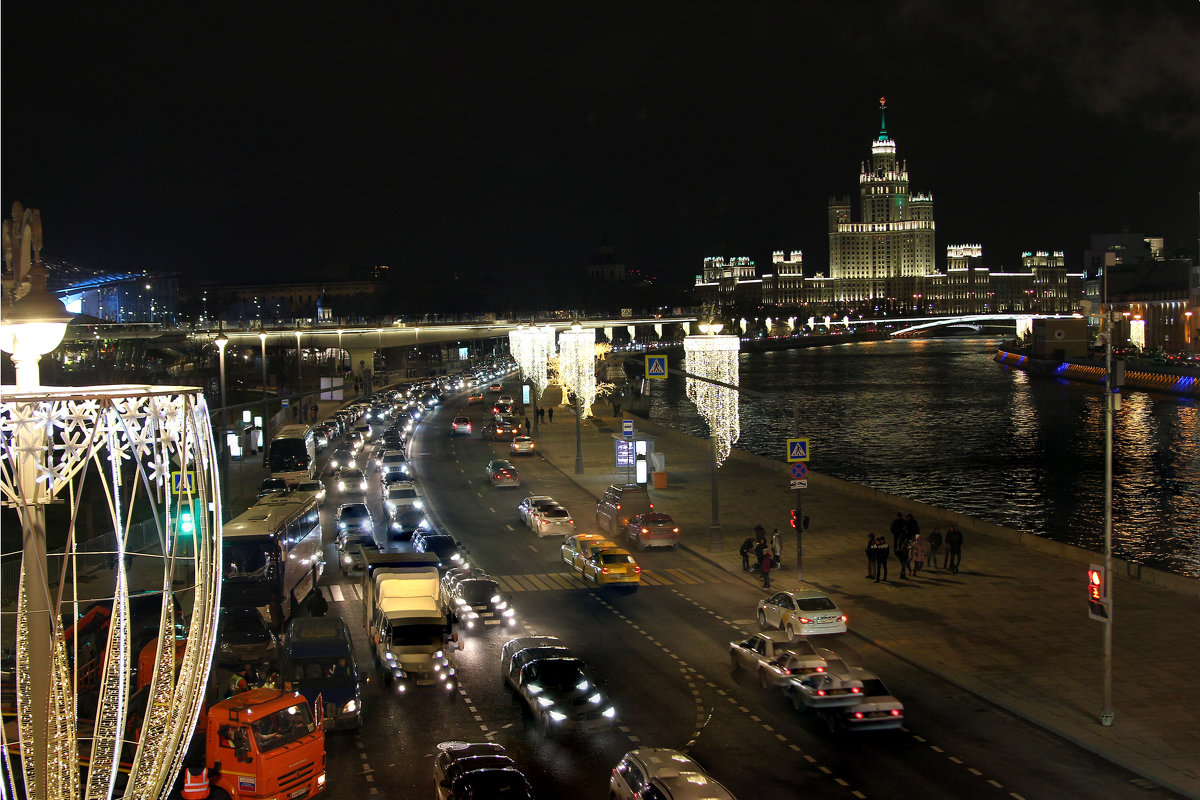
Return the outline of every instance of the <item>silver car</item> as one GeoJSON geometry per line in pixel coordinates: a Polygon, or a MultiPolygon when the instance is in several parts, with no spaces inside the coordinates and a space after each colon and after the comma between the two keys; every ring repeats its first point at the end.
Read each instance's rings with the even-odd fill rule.
{"type": "Polygon", "coordinates": [[[640,748],[627,753],[612,772],[610,779],[610,797],[614,800],[637,800],[650,797],[660,797],[672,800],[734,800],[732,793],[717,781],[709,776],[697,762],[679,751],[661,748],[640,748]]]}
{"type": "Polygon", "coordinates": [[[529,516],[531,529],[540,537],[545,536],[568,536],[575,533],[575,523],[569,512],[565,508],[555,505],[537,511],[529,516]]]}
{"type": "Polygon", "coordinates": [[[794,675],[824,672],[827,663],[814,647],[804,639],[793,640],[784,634],[776,632],[757,633],[741,642],[730,642],[731,664],[734,669],[742,669],[755,674],[763,687],[785,686],[794,675]]]}
{"type": "Polygon", "coordinates": [[[802,588],[792,591],[780,591],[758,602],[757,616],[760,627],[783,630],[789,637],[844,633],[847,629],[848,618],[827,595],[817,590],[802,588]]]}

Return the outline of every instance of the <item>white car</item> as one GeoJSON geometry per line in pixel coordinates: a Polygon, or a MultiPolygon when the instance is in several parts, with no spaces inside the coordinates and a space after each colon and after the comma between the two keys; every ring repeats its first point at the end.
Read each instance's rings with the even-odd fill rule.
{"type": "Polygon", "coordinates": [[[326,489],[322,481],[314,479],[310,480],[300,481],[295,488],[295,492],[308,492],[314,494],[315,498],[319,504],[324,504],[327,494],[326,489]]]}
{"type": "Polygon", "coordinates": [[[760,627],[783,630],[789,637],[844,633],[847,629],[848,618],[826,594],[812,589],[802,588],[792,591],[780,591],[758,602],[757,616],[760,627]]]}
{"type": "Polygon", "coordinates": [[[756,634],[739,642],[730,642],[731,665],[735,670],[742,669],[755,674],[763,688],[787,685],[793,676],[814,673],[825,672],[826,661],[809,642],[802,639],[794,640],[776,631],[756,634]]]}
{"type": "Polygon", "coordinates": [[[826,713],[827,721],[831,732],[841,728],[852,730],[886,730],[900,728],[904,722],[904,705],[890,693],[879,678],[863,667],[848,667],[848,673],[851,678],[862,682],[862,700],[855,705],[834,709],[826,713]]]}
{"type": "Polygon", "coordinates": [[[556,505],[539,510],[529,516],[530,527],[539,537],[560,535],[569,536],[575,533],[575,523],[569,512],[565,508],[556,505]]]}
{"type": "Polygon", "coordinates": [[[699,764],[679,751],[661,748],[641,748],[627,752],[610,776],[610,798],[617,800],[640,800],[653,797],[668,800],[734,800],[734,796],[721,784],[709,776],[699,764]]]}
{"type": "Polygon", "coordinates": [[[523,499],[518,506],[518,515],[522,522],[527,525],[531,525],[530,518],[531,514],[537,509],[543,507],[555,506],[559,504],[550,496],[542,495],[532,495],[523,499]]]}
{"type": "Polygon", "coordinates": [[[855,677],[848,666],[840,656],[826,648],[819,648],[817,652],[827,661],[825,671],[794,676],[784,688],[784,694],[790,698],[795,709],[801,711],[812,708],[819,711],[857,705],[863,700],[863,682],[860,677],[855,677]]]}
{"type": "Polygon", "coordinates": [[[365,493],[367,489],[367,481],[362,471],[356,468],[343,467],[336,472],[335,479],[339,493],[365,493]]]}

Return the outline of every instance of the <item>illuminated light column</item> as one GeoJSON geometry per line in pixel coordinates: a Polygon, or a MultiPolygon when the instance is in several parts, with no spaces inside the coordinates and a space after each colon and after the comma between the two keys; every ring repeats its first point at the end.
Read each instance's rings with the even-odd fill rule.
{"type": "Polygon", "coordinates": [[[230,466],[229,458],[230,452],[228,437],[226,385],[225,360],[225,350],[230,339],[224,333],[220,320],[218,333],[214,341],[219,350],[219,383],[221,407],[221,431],[218,441],[220,445],[222,479],[221,483],[223,507],[227,507],[227,486],[229,482],[230,466]]]}
{"type": "Polygon", "coordinates": [[[577,322],[570,329],[559,334],[559,372],[565,389],[575,395],[576,419],[576,457],[575,474],[584,474],[581,426],[584,415],[589,414],[597,393],[597,387],[595,375],[596,343],[595,328],[585,329],[577,322]]]}
{"type": "Polygon", "coordinates": [[[295,331],[298,366],[298,382],[302,380],[302,357],[300,345],[302,332],[298,326],[295,331]]]}
{"type": "Polygon", "coordinates": [[[718,335],[722,324],[700,324],[702,335],[684,337],[685,367],[690,376],[686,380],[686,393],[709,424],[712,449],[712,520],[710,526],[710,549],[717,552],[722,547],[718,502],[717,470],[730,454],[732,445],[740,436],[740,422],[738,401],[740,337],[735,335],[718,335]]]}

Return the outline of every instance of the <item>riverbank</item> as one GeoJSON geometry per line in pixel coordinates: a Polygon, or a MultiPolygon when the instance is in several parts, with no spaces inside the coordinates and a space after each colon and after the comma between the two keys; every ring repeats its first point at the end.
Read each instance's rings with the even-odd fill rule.
{"type": "MultiPolygon", "coordinates": [[[[1195,580],[1147,569],[1119,569],[1114,577],[1114,675],[1137,678],[1114,680],[1115,723],[1109,728],[1098,723],[1101,700],[1101,623],[1088,619],[1085,592],[1086,564],[1097,560],[1095,554],[809,472],[809,488],[803,491],[801,514],[812,520],[803,537],[803,580],[835,595],[849,614],[851,632],[971,692],[1176,792],[1200,799],[1200,695],[1150,687],[1176,687],[1193,666],[1195,631],[1200,629],[1200,597],[1195,580]],[[898,581],[898,565],[892,561],[892,581],[877,583],[865,579],[864,535],[885,534],[897,511],[914,514],[926,534],[954,520],[965,534],[963,565],[959,574],[932,568],[913,580],[898,581]]],[[[773,586],[784,589],[797,586],[797,540],[788,522],[795,493],[788,489],[788,465],[737,450],[718,472],[719,527],[713,536],[709,442],[637,419],[637,431],[656,437],[656,450],[667,457],[667,488],[650,490],[657,509],[673,515],[683,531],[681,546],[745,581],[757,582],[741,572],[738,545],[758,523],[785,532],[783,568],[772,575],[773,586]]],[[[626,474],[614,468],[613,433],[621,433],[620,419],[591,417],[582,424],[584,475],[575,475],[575,423],[569,409],[561,407],[555,425],[540,425],[539,448],[543,456],[595,497],[626,474]]],[[[591,508],[575,511],[584,531],[593,528],[591,508]]],[[[737,617],[752,617],[749,608],[730,612],[737,617]]]]}
{"type": "MultiPolygon", "coordinates": [[[[1061,361],[1034,358],[1018,353],[999,350],[994,358],[997,362],[1038,375],[1049,376],[1098,385],[1105,383],[1106,369],[1103,363],[1090,360],[1072,359],[1061,361]]],[[[1200,398],[1200,378],[1193,372],[1186,372],[1168,367],[1139,366],[1125,369],[1123,386],[1128,389],[1163,392],[1200,398]]]]}

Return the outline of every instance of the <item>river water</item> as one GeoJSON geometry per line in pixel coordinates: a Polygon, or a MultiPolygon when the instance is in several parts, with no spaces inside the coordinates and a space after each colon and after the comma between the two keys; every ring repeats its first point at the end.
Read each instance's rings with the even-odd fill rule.
{"type": "MultiPolygon", "coordinates": [[[[809,437],[812,470],[984,520],[1102,552],[1104,523],[1104,395],[1099,387],[1028,374],[993,362],[999,338],[898,340],[740,354],[740,385],[765,395],[741,399],[741,449],[782,460],[787,437],[809,437]],[[799,403],[800,429],[796,430],[788,403],[799,403]]],[[[1194,400],[1128,390],[1114,422],[1113,513],[1114,555],[1200,579],[1200,413],[1194,400]]],[[[650,419],[696,436],[707,436],[707,426],[687,397],[681,376],[653,385],[650,419]]]]}

